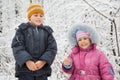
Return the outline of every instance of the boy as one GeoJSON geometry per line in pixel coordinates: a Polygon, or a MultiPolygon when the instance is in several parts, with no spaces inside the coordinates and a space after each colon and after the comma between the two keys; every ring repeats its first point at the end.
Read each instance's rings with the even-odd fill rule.
{"type": "Polygon", "coordinates": [[[49,26],[45,26],[43,25],[43,21],[44,11],[41,5],[37,4],[32,4],[28,7],[27,12],[27,16],[29,20],[29,22],[27,23],[23,23],[20,25],[19,26],[18,30],[17,30],[12,42],[12,46],[13,54],[15,58],[16,62],[16,68],[15,66],[16,74],[16,78],[17,76],[19,80],[47,80],[47,77],[51,75],[51,67],[50,67],[53,62],[54,59],[57,52],[57,45],[55,40],[52,34],[53,32],[53,31],[49,26]]]}

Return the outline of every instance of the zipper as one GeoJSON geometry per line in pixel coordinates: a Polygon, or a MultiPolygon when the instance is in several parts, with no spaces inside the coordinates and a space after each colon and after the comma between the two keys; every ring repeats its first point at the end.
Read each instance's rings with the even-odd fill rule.
{"type": "Polygon", "coordinates": [[[36,25],[35,31],[36,29],[37,34],[38,33],[38,29],[36,25]]]}

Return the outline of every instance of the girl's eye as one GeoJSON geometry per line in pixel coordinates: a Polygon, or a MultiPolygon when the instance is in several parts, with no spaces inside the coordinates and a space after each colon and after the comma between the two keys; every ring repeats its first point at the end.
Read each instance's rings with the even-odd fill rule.
{"type": "Polygon", "coordinates": [[[80,38],[79,41],[85,40],[89,39],[85,37],[84,38],[80,38]]]}
{"type": "Polygon", "coordinates": [[[78,40],[81,41],[81,39],[78,40]]]}
{"type": "Polygon", "coordinates": [[[85,40],[89,38],[83,38],[85,40]]]}

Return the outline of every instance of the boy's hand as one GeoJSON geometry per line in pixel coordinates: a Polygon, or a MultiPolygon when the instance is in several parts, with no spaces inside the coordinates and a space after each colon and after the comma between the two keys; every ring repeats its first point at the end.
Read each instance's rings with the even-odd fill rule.
{"type": "Polygon", "coordinates": [[[26,63],[27,66],[29,70],[34,71],[38,70],[37,69],[37,68],[34,62],[30,60],[29,59],[26,63]]]}
{"type": "Polygon", "coordinates": [[[46,63],[45,61],[40,61],[40,60],[35,63],[35,64],[38,70],[42,68],[46,63]]]}
{"type": "Polygon", "coordinates": [[[66,58],[65,60],[64,58],[63,64],[67,66],[69,66],[71,62],[70,59],[66,58]]]}

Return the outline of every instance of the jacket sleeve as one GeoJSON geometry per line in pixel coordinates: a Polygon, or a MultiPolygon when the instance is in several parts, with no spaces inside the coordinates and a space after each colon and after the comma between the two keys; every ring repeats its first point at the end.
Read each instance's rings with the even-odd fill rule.
{"type": "Polygon", "coordinates": [[[57,51],[57,44],[55,39],[52,34],[51,32],[48,37],[47,46],[46,50],[43,54],[43,55],[38,59],[43,60],[47,62],[47,64],[51,65],[53,62],[55,58],[57,51]]]}
{"type": "Polygon", "coordinates": [[[106,56],[104,56],[106,55],[101,52],[99,64],[100,74],[102,78],[102,80],[114,80],[114,73],[112,65],[110,64],[106,56]]]}
{"type": "Polygon", "coordinates": [[[72,74],[74,70],[74,63],[72,55],[73,56],[72,52],[68,57],[71,61],[71,66],[68,68],[65,67],[63,63],[62,66],[62,70],[67,73],[70,74],[72,74]]]}
{"type": "Polygon", "coordinates": [[[12,48],[13,54],[17,64],[22,67],[23,64],[28,60],[32,59],[31,55],[25,50],[25,44],[24,46],[25,42],[25,41],[23,33],[20,31],[23,29],[18,28],[20,29],[16,30],[16,33],[12,41],[12,48]]]}

